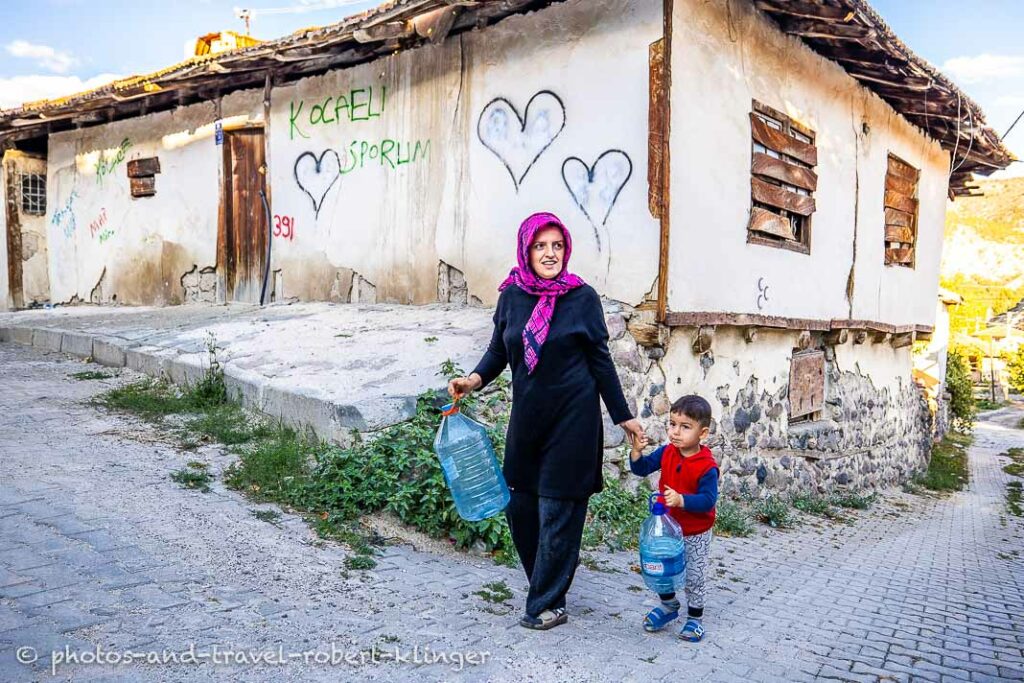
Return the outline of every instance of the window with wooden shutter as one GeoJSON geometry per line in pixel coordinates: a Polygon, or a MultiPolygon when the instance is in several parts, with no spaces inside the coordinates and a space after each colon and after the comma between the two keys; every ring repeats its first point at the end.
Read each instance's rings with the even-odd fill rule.
{"type": "Polygon", "coordinates": [[[817,184],[815,132],[777,111],[754,100],[750,115],[752,143],[751,186],[752,205],[748,231],[748,242],[783,247],[809,254],[811,219],[816,207],[814,196],[817,184]]]}
{"type": "Polygon", "coordinates": [[[888,158],[884,197],[885,264],[903,266],[913,268],[915,264],[915,249],[917,233],[918,207],[918,184],[920,172],[908,163],[891,154],[888,158]]]}

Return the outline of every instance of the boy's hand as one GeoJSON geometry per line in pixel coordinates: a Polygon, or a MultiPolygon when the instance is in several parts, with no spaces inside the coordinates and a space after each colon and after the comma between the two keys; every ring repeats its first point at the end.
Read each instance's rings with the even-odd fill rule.
{"type": "Polygon", "coordinates": [[[665,502],[668,507],[676,507],[683,508],[683,496],[670,488],[666,487],[664,494],[665,502]]]}
{"type": "Polygon", "coordinates": [[[632,449],[634,453],[639,453],[649,446],[650,440],[642,431],[638,434],[632,434],[630,435],[632,443],[632,449]]]}

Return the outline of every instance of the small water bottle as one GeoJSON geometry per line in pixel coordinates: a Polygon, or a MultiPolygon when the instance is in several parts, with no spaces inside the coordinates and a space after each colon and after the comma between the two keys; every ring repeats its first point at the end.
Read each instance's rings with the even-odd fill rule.
{"type": "Polygon", "coordinates": [[[641,573],[645,583],[654,593],[663,594],[674,593],[684,585],[685,579],[686,556],[682,530],[679,524],[668,514],[660,493],[652,493],[649,498],[650,515],[642,524],[639,543],[641,573]]]}
{"type": "Polygon", "coordinates": [[[456,401],[442,408],[443,418],[435,439],[434,448],[441,465],[458,513],[465,520],[475,522],[494,516],[504,510],[510,499],[510,494],[485,427],[461,414],[456,401]]]}

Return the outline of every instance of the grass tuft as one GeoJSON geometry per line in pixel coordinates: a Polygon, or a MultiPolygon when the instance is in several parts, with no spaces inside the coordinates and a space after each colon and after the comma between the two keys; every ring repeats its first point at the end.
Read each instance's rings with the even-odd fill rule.
{"type": "Polygon", "coordinates": [[[754,528],[749,511],[737,501],[720,498],[717,506],[714,533],[719,536],[730,537],[747,537],[753,534],[754,528]]]}

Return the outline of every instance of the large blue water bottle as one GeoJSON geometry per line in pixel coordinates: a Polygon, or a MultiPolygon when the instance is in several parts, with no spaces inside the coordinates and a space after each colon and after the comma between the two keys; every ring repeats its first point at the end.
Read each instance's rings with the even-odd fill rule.
{"type": "Polygon", "coordinates": [[[445,477],[459,515],[467,521],[479,521],[495,515],[504,510],[510,500],[510,494],[485,427],[461,414],[456,402],[443,407],[443,417],[434,444],[434,449],[439,458],[445,477]]]}
{"type": "Polygon", "coordinates": [[[659,594],[674,593],[684,585],[686,560],[685,547],[681,526],[667,513],[665,504],[660,500],[662,493],[652,493],[649,498],[650,515],[642,525],[640,535],[640,559],[641,573],[648,588],[659,594]]]}

